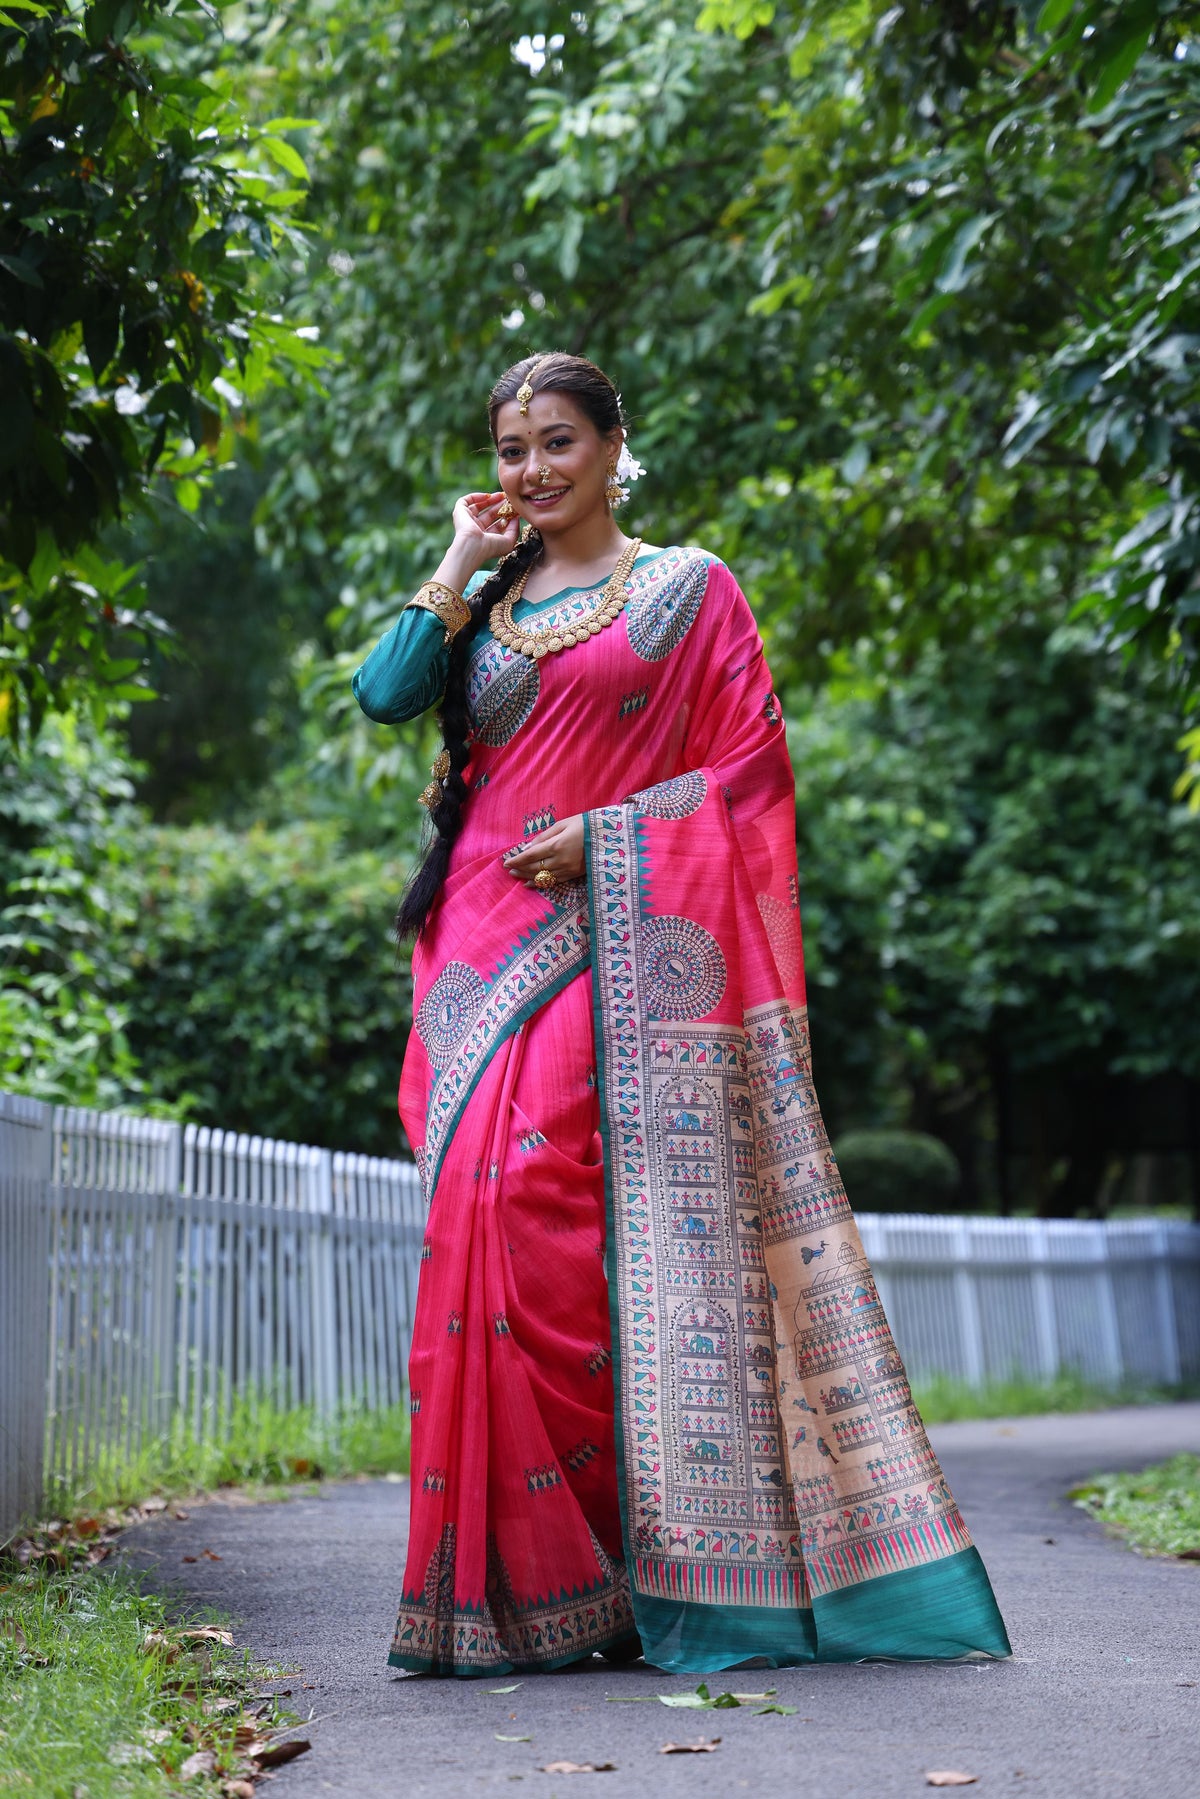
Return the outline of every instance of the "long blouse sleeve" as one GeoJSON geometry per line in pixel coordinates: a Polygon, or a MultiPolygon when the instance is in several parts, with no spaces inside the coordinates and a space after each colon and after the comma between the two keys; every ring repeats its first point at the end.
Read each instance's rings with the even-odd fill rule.
{"type": "Polygon", "coordinates": [[[363,712],[376,723],[397,724],[415,718],[432,706],[444,692],[449,667],[449,650],[442,620],[425,608],[411,607],[402,611],[396,623],[379,642],[352,676],[352,690],[363,712]]]}

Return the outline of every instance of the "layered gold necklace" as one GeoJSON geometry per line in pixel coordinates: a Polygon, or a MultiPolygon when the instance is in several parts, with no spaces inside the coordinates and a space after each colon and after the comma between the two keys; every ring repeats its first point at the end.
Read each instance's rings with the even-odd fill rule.
{"type": "Polygon", "coordinates": [[[544,623],[536,627],[532,618],[527,618],[519,625],[514,622],[514,609],[522,596],[531,568],[524,569],[506,596],[494,609],[489,620],[489,628],[494,638],[507,648],[533,660],[575,645],[596,634],[616,619],[628,600],[628,581],[642,541],[636,538],[624,549],[595,609],[564,630],[544,623]]]}

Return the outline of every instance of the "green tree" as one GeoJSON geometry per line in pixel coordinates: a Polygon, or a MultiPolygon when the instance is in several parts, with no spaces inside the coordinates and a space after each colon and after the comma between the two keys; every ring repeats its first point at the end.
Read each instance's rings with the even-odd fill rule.
{"type": "Polygon", "coordinates": [[[104,551],[103,529],[144,496],[152,481],[169,485],[182,508],[195,511],[210,462],[230,455],[245,402],[282,365],[311,365],[318,349],[257,304],[250,271],[282,242],[298,243],[287,210],[303,197],[304,163],[280,133],[291,120],[253,131],[237,115],[226,88],[195,73],[216,12],[208,0],[25,0],[0,19],[0,477],[0,720],[10,737],[36,731],[48,707],[104,706],[145,696],[138,647],[157,627],[134,570],[104,551]]]}

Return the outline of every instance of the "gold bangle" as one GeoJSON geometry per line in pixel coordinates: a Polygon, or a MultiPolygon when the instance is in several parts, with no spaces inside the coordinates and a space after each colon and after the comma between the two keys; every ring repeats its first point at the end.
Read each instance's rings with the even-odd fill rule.
{"type": "Polygon", "coordinates": [[[446,643],[450,642],[470,621],[471,609],[468,601],[449,586],[436,581],[426,581],[404,608],[415,607],[428,610],[440,619],[446,631],[446,643]]]}

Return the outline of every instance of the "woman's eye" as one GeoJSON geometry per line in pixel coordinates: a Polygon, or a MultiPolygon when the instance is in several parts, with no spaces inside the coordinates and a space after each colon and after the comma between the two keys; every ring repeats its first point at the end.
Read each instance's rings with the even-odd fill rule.
{"type": "Polygon", "coordinates": [[[546,448],[553,449],[562,449],[569,448],[572,440],[566,437],[557,437],[549,442],[546,448]]]}

